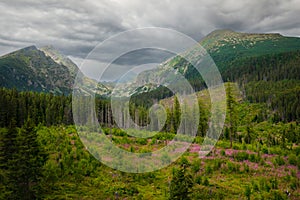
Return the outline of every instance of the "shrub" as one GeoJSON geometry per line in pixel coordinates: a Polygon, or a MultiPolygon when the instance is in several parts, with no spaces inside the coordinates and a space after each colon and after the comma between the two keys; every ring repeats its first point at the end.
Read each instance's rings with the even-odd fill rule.
{"type": "Polygon", "coordinates": [[[229,172],[239,172],[240,170],[240,165],[239,164],[235,164],[229,161],[227,163],[227,167],[229,172]]]}
{"type": "Polygon", "coordinates": [[[294,154],[290,154],[288,158],[289,164],[293,165],[297,165],[297,156],[294,154]]]}
{"type": "Polygon", "coordinates": [[[287,199],[286,196],[287,195],[284,195],[281,191],[277,190],[273,190],[272,189],[271,194],[272,199],[277,200],[283,200],[287,199]]]}
{"type": "Polygon", "coordinates": [[[157,140],[154,138],[153,137],[151,141],[151,145],[152,145],[156,144],[157,140]]]}
{"type": "Polygon", "coordinates": [[[290,181],[291,183],[290,184],[290,188],[294,190],[297,190],[299,188],[300,184],[298,180],[298,178],[294,178],[290,181]]]}
{"type": "Polygon", "coordinates": [[[221,150],[220,154],[223,156],[225,156],[225,154],[226,154],[224,150],[221,150]]]}
{"type": "Polygon", "coordinates": [[[259,183],[259,187],[262,192],[263,190],[269,192],[271,188],[271,187],[268,182],[266,178],[260,178],[259,183]]]}
{"type": "Polygon", "coordinates": [[[205,186],[209,186],[209,182],[207,177],[204,177],[203,184],[205,186]]]}
{"type": "Polygon", "coordinates": [[[196,183],[200,185],[202,180],[201,176],[196,176],[195,180],[195,184],[196,183]]]}
{"type": "Polygon", "coordinates": [[[136,140],[137,144],[143,145],[146,145],[147,143],[147,139],[145,138],[139,138],[136,140]]]}
{"type": "Polygon", "coordinates": [[[193,172],[196,173],[200,170],[201,162],[201,160],[197,159],[192,163],[192,166],[191,167],[193,172]]]}
{"type": "Polygon", "coordinates": [[[227,161],[227,167],[229,172],[232,172],[234,169],[233,163],[229,161],[228,163],[227,161]]]}
{"type": "Polygon", "coordinates": [[[276,156],[274,160],[273,161],[274,164],[276,165],[276,164],[280,166],[284,165],[285,163],[284,159],[280,156],[276,156]]]}
{"type": "Polygon", "coordinates": [[[251,188],[248,186],[246,186],[245,191],[245,196],[246,196],[248,200],[250,200],[251,192],[251,188]]]}
{"type": "Polygon", "coordinates": [[[223,161],[219,159],[215,159],[213,165],[213,170],[215,171],[221,168],[222,162],[223,161]]]}
{"type": "Polygon", "coordinates": [[[242,148],[243,150],[247,150],[247,147],[245,143],[243,141],[242,148]]]}
{"type": "Polygon", "coordinates": [[[250,170],[249,166],[245,163],[243,163],[244,172],[248,173],[250,170]]]}
{"type": "Polygon", "coordinates": [[[299,146],[295,148],[294,151],[298,157],[300,154],[300,146],[299,146]]]}
{"type": "Polygon", "coordinates": [[[135,150],[133,146],[130,146],[130,152],[134,152],[135,150]]]}
{"type": "Polygon", "coordinates": [[[272,190],[273,189],[278,189],[278,182],[276,177],[274,179],[273,177],[270,181],[272,190]]]}
{"type": "Polygon", "coordinates": [[[261,151],[265,154],[268,154],[268,148],[264,146],[261,151]]]}
{"type": "Polygon", "coordinates": [[[257,183],[255,182],[252,183],[253,190],[257,192],[258,190],[259,192],[259,187],[257,183]]]}
{"type": "Polygon", "coordinates": [[[206,165],[205,170],[206,175],[207,174],[211,174],[212,172],[213,171],[211,166],[210,165],[206,165]]]}
{"type": "Polygon", "coordinates": [[[248,160],[249,155],[248,154],[247,152],[237,152],[239,153],[235,154],[235,159],[238,161],[248,160]]]}
{"type": "Polygon", "coordinates": [[[257,162],[257,156],[254,154],[250,154],[248,160],[249,158],[249,161],[253,162],[257,162]]]}

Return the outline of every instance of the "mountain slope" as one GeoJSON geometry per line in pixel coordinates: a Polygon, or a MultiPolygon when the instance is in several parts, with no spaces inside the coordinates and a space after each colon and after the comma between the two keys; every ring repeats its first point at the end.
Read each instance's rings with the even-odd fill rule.
{"type": "MultiPolygon", "coordinates": [[[[279,34],[261,34],[239,33],[228,30],[219,30],[213,32],[199,42],[207,51],[213,59],[221,74],[224,81],[231,81],[239,83],[246,99],[252,102],[266,103],[269,107],[277,115],[276,120],[293,121],[300,118],[300,100],[299,95],[300,81],[300,38],[290,37],[285,37],[279,34]],[[286,84],[288,88],[281,87],[286,84]]],[[[147,71],[139,75],[138,81],[146,83],[148,80],[160,78],[159,74],[162,74],[172,68],[185,76],[197,92],[205,88],[205,84],[201,76],[195,68],[179,55],[165,62],[159,66],[159,71],[147,71]]],[[[159,88],[154,91],[152,87],[151,95],[143,94],[136,94],[136,99],[145,99],[151,103],[155,98],[161,99],[162,90],[159,88]]],[[[199,60],[201,57],[201,52],[195,47],[188,52],[183,53],[193,60],[199,60]]],[[[163,93],[166,94],[163,98],[170,97],[171,93],[163,93]]]]}
{"type": "Polygon", "coordinates": [[[210,54],[214,60],[216,64],[222,73],[229,65],[230,65],[234,62],[246,58],[255,57],[273,54],[285,53],[300,50],[300,38],[292,37],[285,37],[277,33],[273,34],[264,34],[240,33],[228,30],[218,30],[211,33],[206,37],[199,42],[210,54]]]}
{"type": "MultiPolygon", "coordinates": [[[[70,94],[73,89],[73,84],[78,72],[83,75],[80,71],[76,64],[72,62],[69,58],[60,53],[51,46],[42,47],[40,50],[34,46],[30,46],[0,57],[0,87],[11,88],[15,88],[20,91],[32,91],[50,93],[61,95],[62,94],[70,94]]],[[[101,96],[106,96],[110,94],[110,88],[104,85],[105,84],[97,83],[96,81],[85,76],[84,75],[81,83],[86,86],[79,91],[83,94],[94,92],[101,96]]]]}
{"type": "Polygon", "coordinates": [[[44,52],[46,56],[48,56],[52,58],[55,62],[61,65],[63,65],[67,67],[72,77],[74,77],[76,76],[79,69],[75,63],[67,57],[62,54],[53,47],[54,46],[48,45],[50,46],[46,46],[39,49],[40,50],[44,52]]]}
{"type": "Polygon", "coordinates": [[[73,78],[69,72],[67,67],[59,64],[49,57],[45,55],[45,53],[39,50],[35,46],[31,46],[11,53],[1,57],[0,60],[0,86],[10,88],[15,88],[21,91],[26,91],[51,92],[57,94],[68,94],[73,83],[73,78]]]}

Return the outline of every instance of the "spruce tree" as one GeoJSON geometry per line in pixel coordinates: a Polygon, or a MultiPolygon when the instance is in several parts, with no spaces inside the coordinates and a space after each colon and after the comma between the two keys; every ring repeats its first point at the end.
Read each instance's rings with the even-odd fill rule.
{"type": "Polygon", "coordinates": [[[236,112],[235,108],[236,102],[233,95],[231,83],[230,85],[229,83],[227,89],[226,87],[227,103],[227,108],[228,122],[229,128],[230,144],[230,148],[232,148],[233,137],[235,136],[236,132],[236,112]]]}
{"type": "Polygon", "coordinates": [[[42,168],[47,158],[46,154],[44,152],[40,146],[38,140],[36,131],[34,127],[34,124],[31,119],[27,119],[24,125],[20,131],[14,143],[14,152],[13,157],[8,160],[8,174],[9,188],[12,192],[9,199],[36,199],[39,193],[38,189],[38,183],[42,175],[42,168]]]}
{"type": "Polygon", "coordinates": [[[173,178],[170,185],[170,195],[169,199],[172,200],[189,200],[190,198],[191,189],[193,186],[193,181],[192,177],[188,171],[187,169],[189,165],[189,164],[186,158],[182,158],[181,162],[180,163],[180,168],[173,173],[173,178]]]}

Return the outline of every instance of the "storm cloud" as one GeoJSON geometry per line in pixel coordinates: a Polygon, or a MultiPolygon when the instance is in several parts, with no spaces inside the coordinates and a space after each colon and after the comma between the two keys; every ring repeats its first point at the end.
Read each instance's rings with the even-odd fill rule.
{"type": "MultiPolygon", "coordinates": [[[[189,0],[185,1],[181,0],[151,0],[147,1],[135,0],[87,0],[77,1],[67,0],[63,1],[55,0],[40,1],[34,0],[5,0],[0,2],[0,24],[1,28],[0,35],[0,56],[11,51],[31,45],[35,45],[39,47],[46,45],[52,45],[64,54],[71,57],[78,65],[96,45],[108,38],[123,31],[129,30],[134,28],[149,27],[159,27],[170,28],[181,32],[189,36],[198,41],[206,35],[216,29],[231,29],[235,31],[267,33],[275,32],[288,36],[300,36],[300,0],[243,0],[239,1],[233,0],[189,0]]],[[[118,65],[128,65],[132,59],[125,58],[119,61],[118,65]]],[[[140,60],[143,60],[141,52],[138,56],[140,60]]]]}

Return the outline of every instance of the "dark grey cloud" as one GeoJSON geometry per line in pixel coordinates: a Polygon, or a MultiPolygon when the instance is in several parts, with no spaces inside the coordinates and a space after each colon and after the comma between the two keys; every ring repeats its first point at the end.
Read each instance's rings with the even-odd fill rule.
{"type": "MultiPolygon", "coordinates": [[[[293,36],[300,36],[300,0],[243,0],[239,1],[235,0],[153,0],[149,1],[133,0],[84,0],[80,1],[68,0],[61,1],[57,0],[37,1],[39,0],[4,0],[0,2],[0,24],[1,28],[0,35],[0,56],[13,50],[34,44],[38,46],[52,45],[63,53],[73,58],[78,64],[98,44],[108,38],[120,32],[134,28],[154,26],[169,28],[185,33],[196,40],[200,40],[204,36],[216,29],[221,29],[225,28],[243,32],[278,32],[284,35],[293,36]]],[[[149,55],[140,52],[135,59],[148,61],[149,55]]],[[[125,59],[117,65],[129,65],[134,58],[125,59]]],[[[117,44],[115,48],[120,48],[117,44]]],[[[114,51],[113,47],[109,51],[114,51]]],[[[101,63],[106,60],[100,60],[101,63]]]]}

